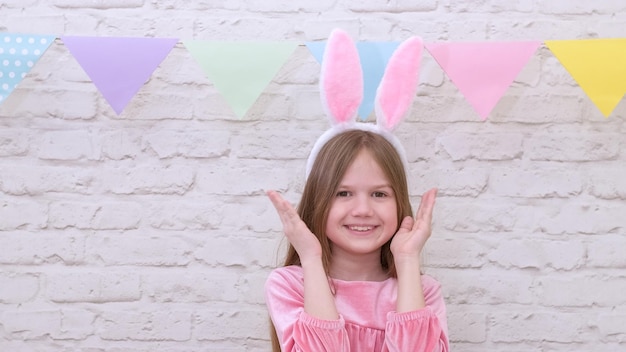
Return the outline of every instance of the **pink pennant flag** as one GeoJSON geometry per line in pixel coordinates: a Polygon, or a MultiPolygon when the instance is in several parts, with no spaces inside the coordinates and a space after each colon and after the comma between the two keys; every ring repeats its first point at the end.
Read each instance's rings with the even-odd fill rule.
{"type": "Polygon", "coordinates": [[[81,37],[63,36],[62,40],[66,46],[117,114],[119,115],[134,96],[150,77],[154,71],[165,58],[176,44],[179,39],[167,38],[105,37],[81,37]]]}
{"type": "Polygon", "coordinates": [[[438,63],[484,121],[505,92],[542,43],[538,41],[526,41],[524,42],[473,42],[441,43],[426,43],[425,46],[438,63]]]}

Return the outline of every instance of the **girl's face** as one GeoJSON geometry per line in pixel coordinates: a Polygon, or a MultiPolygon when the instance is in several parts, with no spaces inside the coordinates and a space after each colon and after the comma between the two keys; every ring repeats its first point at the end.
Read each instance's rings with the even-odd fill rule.
{"type": "Polygon", "coordinates": [[[389,181],[378,164],[367,149],[362,149],[347,170],[331,203],[326,226],[326,235],[332,243],[333,256],[347,254],[352,256],[356,255],[378,253],[383,245],[395,234],[398,226],[396,199],[389,181]]]}

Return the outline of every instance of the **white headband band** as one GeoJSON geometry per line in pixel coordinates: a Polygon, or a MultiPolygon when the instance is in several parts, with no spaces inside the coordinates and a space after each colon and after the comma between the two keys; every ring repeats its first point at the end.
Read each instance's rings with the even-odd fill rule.
{"type": "Polygon", "coordinates": [[[310,175],[313,165],[320,151],[325,144],[334,137],[344,132],[351,130],[359,130],[372,132],[380,135],[390,142],[397,152],[403,164],[405,170],[408,171],[408,163],[405,151],[399,139],[388,130],[381,129],[378,125],[370,123],[352,123],[354,124],[335,125],[321,135],[315,143],[310,153],[306,166],[306,179],[310,175]]]}

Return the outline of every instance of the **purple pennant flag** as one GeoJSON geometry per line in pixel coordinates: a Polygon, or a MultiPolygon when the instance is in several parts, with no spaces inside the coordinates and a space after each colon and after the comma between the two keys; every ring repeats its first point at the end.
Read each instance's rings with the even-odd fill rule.
{"type": "Polygon", "coordinates": [[[122,112],[125,107],[150,77],[154,71],[165,58],[176,44],[179,39],[169,38],[100,37],[81,37],[63,36],[62,40],[71,53],[118,115],[122,112]]]}

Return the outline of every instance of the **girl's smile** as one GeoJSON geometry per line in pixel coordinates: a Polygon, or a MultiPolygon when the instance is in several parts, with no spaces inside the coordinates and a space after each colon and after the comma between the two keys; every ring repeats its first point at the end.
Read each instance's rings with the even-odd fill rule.
{"type": "Polygon", "coordinates": [[[366,232],[370,231],[375,228],[375,226],[365,225],[347,225],[348,229],[352,231],[361,232],[366,232]]]}

